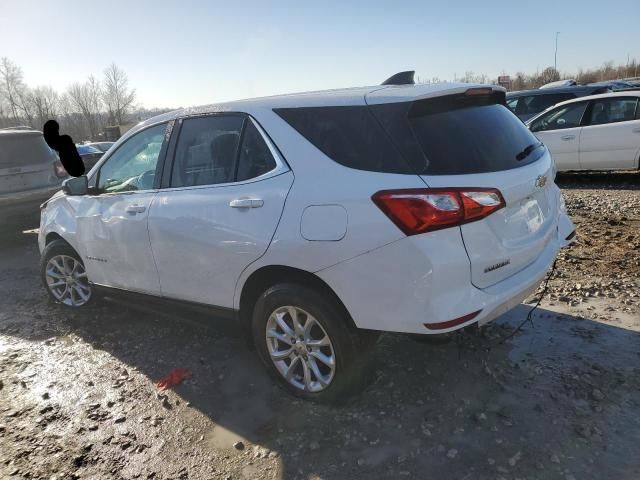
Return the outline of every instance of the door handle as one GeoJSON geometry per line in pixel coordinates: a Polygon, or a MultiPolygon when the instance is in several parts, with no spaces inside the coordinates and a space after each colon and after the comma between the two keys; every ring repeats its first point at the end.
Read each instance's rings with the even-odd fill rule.
{"type": "Polygon", "coordinates": [[[253,198],[242,198],[238,199],[233,199],[228,205],[233,208],[259,208],[263,206],[265,202],[261,199],[253,198]]]}
{"type": "Polygon", "coordinates": [[[575,135],[565,135],[560,138],[565,141],[566,141],[575,139],[575,135]]]}
{"type": "Polygon", "coordinates": [[[125,212],[132,214],[143,213],[146,209],[146,207],[142,205],[127,205],[129,206],[125,207],[125,212]]]}
{"type": "Polygon", "coordinates": [[[640,133],[640,127],[638,128],[634,128],[632,131],[635,133],[640,133]]]}

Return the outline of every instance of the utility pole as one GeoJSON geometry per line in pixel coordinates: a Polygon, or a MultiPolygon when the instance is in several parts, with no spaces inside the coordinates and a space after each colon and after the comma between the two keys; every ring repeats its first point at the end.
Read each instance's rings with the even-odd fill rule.
{"type": "Polygon", "coordinates": [[[555,45],[554,64],[554,69],[557,73],[557,59],[558,41],[558,37],[560,32],[556,32],[555,41],[555,45]]]}

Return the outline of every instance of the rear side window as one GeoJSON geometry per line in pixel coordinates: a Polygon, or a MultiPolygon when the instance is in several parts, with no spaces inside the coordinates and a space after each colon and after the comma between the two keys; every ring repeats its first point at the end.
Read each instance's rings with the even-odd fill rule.
{"type": "Polygon", "coordinates": [[[252,121],[247,121],[242,138],[237,170],[236,181],[244,181],[250,179],[255,178],[267,173],[276,167],[276,163],[264,139],[252,121]]]}
{"type": "Polygon", "coordinates": [[[39,164],[52,162],[55,156],[52,150],[48,147],[41,134],[31,133],[15,133],[0,133],[0,169],[22,167],[39,164]]]}
{"type": "Polygon", "coordinates": [[[455,108],[455,105],[447,105],[446,97],[440,101],[428,100],[416,103],[409,113],[409,124],[418,143],[426,158],[426,163],[422,173],[434,175],[469,174],[491,172],[516,168],[534,162],[545,152],[543,148],[536,149],[523,158],[522,152],[529,146],[539,143],[533,134],[503,104],[492,104],[455,108]]]}
{"type": "Polygon", "coordinates": [[[611,98],[598,100],[594,100],[591,110],[589,125],[597,125],[635,120],[638,99],[631,97],[628,98],[611,98]]]}
{"type": "Polygon", "coordinates": [[[283,119],[322,152],[336,162],[347,167],[362,170],[389,173],[411,173],[410,169],[391,142],[388,136],[366,106],[338,106],[334,107],[283,108],[273,110],[283,119]]]}

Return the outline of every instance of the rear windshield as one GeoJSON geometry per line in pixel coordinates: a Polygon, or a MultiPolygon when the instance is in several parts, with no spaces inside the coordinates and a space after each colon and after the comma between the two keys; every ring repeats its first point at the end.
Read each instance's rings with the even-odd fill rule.
{"type": "Polygon", "coordinates": [[[516,168],[534,162],[544,153],[544,149],[540,148],[525,156],[522,152],[528,147],[539,143],[535,136],[502,104],[492,104],[448,110],[434,108],[434,114],[427,108],[418,108],[416,112],[410,113],[409,121],[413,134],[425,156],[426,161],[420,173],[435,175],[485,173],[516,168]]]}
{"type": "Polygon", "coordinates": [[[43,163],[51,162],[54,154],[45,142],[42,134],[8,134],[4,133],[0,135],[0,169],[20,167],[43,163]]]}

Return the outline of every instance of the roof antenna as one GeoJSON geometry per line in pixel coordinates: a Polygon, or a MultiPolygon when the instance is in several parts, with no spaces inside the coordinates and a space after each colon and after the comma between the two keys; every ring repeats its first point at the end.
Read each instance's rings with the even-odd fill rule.
{"type": "Polygon", "coordinates": [[[384,81],[381,85],[411,85],[415,84],[414,77],[415,71],[404,71],[395,74],[384,81]]]}

